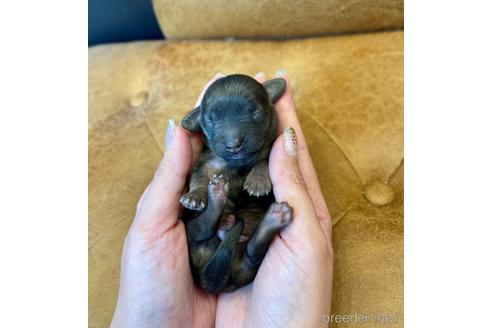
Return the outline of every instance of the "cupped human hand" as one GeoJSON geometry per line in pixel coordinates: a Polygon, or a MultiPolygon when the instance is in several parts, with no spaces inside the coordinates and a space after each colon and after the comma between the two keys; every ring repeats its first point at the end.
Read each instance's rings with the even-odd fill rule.
{"type": "MultiPolygon", "coordinates": [[[[205,293],[202,289],[194,285],[189,264],[185,227],[180,218],[180,198],[184,192],[187,174],[200,153],[202,141],[200,136],[188,132],[170,122],[168,129],[165,154],[153,179],[138,203],[136,215],[125,240],[122,257],[119,296],[111,327],[213,327],[240,327],[244,326],[263,327],[312,327],[322,325],[322,315],[329,313],[331,297],[332,265],[331,226],[330,216],[322,195],[314,168],[295,111],[289,82],[287,92],[276,105],[283,134],[275,141],[270,157],[270,172],[276,201],[287,201],[294,209],[294,220],[273,241],[253,283],[234,292],[217,296],[205,293]]],[[[201,101],[205,90],[219,76],[215,76],[204,88],[197,102],[201,101]]],[[[264,75],[257,75],[257,81],[265,81],[264,75]]],[[[284,73],[283,78],[289,80],[284,73]]]]}
{"type": "MultiPolygon", "coordinates": [[[[269,169],[275,197],[277,202],[287,201],[293,209],[293,220],[272,242],[253,283],[231,293],[221,294],[217,300],[216,319],[216,327],[314,327],[323,326],[322,316],[330,313],[333,267],[333,253],[331,239],[331,219],[321,191],[315,170],[296,113],[292,96],[292,90],[286,74],[281,73],[277,75],[287,80],[287,90],[275,107],[278,114],[282,133],[274,143],[269,160],[269,169]]],[[[255,77],[261,82],[265,81],[264,74],[259,74],[255,77]]]]}
{"type": "MultiPolygon", "coordinates": [[[[171,120],[168,125],[166,140],[166,150],[153,179],[138,203],[135,217],[125,240],[121,260],[121,268],[119,294],[116,308],[111,325],[112,328],[121,327],[212,327],[215,321],[216,296],[207,293],[193,284],[188,255],[188,248],[184,223],[179,219],[180,211],[180,197],[184,194],[186,179],[192,164],[198,158],[202,145],[202,139],[199,135],[190,133],[178,126],[171,120]]],[[[197,105],[201,102],[204,92],[212,82],[221,75],[216,75],[204,88],[197,101],[197,105]]]]}

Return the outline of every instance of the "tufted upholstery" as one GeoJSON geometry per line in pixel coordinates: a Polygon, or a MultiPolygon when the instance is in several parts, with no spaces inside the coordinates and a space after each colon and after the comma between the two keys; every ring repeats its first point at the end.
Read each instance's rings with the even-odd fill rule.
{"type": "MultiPolygon", "coordinates": [[[[171,117],[179,120],[191,109],[202,85],[217,72],[254,74],[263,70],[270,78],[279,67],[288,71],[293,87],[298,113],[333,221],[333,239],[335,255],[333,314],[398,314],[398,327],[403,326],[403,32],[397,31],[341,36],[336,36],[280,41],[177,41],[141,42],[93,47],[89,49],[89,327],[108,327],[114,310],[119,279],[119,262],[123,241],[133,217],[137,200],[151,179],[163,151],[166,120],[171,117]]],[[[378,320],[369,318],[370,323],[333,324],[334,327],[359,327],[378,326],[378,320]]],[[[157,1],[158,7],[166,1],[157,1]]]]}

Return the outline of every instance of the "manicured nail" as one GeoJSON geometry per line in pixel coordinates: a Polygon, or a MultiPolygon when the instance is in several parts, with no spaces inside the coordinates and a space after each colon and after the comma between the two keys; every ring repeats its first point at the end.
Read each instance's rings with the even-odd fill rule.
{"type": "Polygon", "coordinates": [[[285,69],[281,69],[276,72],[276,76],[279,77],[287,74],[287,71],[285,69]]]}
{"type": "Polygon", "coordinates": [[[256,74],[255,77],[257,79],[266,79],[265,73],[264,72],[260,72],[256,74]]]}
{"type": "Polygon", "coordinates": [[[173,119],[169,119],[168,122],[167,130],[166,135],[166,148],[170,146],[172,143],[174,137],[175,131],[175,120],[173,119]]]}
{"type": "Polygon", "coordinates": [[[295,130],[291,127],[287,127],[284,131],[284,144],[285,150],[288,155],[292,157],[297,158],[297,153],[298,145],[297,138],[295,130]]]}
{"type": "Polygon", "coordinates": [[[225,77],[225,74],[219,72],[219,74],[218,72],[215,76],[216,79],[220,78],[225,77]]]}

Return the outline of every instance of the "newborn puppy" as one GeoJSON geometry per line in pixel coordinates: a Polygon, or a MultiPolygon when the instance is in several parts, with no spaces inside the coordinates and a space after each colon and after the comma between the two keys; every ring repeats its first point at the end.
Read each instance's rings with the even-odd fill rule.
{"type": "Polygon", "coordinates": [[[277,135],[278,121],[273,105],[284,94],[286,87],[285,80],[280,78],[271,80],[261,84],[254,79],[245,75],[230,75],[214,81],[207,90],[200,105],[185,116],[181,125],[189,131],[203,132],[206,140],[203,152],[191,174],[188,192],[181,199],[182,205],[188,209],[183,216],[187,229],[191,265],[195,281],[208,292],[215,293],[234,290],[249,283],[253,280],[271,241],[277,232],[292,221],[292,209],[286,202],[276,203],[271,193],[271,183],[268,170],[268,157],[273,143],[277,135]]]}

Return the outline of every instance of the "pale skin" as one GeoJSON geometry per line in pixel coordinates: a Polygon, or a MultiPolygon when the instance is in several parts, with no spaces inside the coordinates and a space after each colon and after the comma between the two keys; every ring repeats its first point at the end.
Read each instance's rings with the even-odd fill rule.
{"type": "MultiPolygon", "coordinates": [[[[121,261],[121,274],[118,300],[111,327],[316,327],[323,326],[322,315],[330,313],[333,267],[333,252],[331,240],[331,220],[295,110],[290,84],[286,74],[278,74],[288,81],[287,91],[276,105],[281,131],[288,127],[294,128],[297,135],[297,155],[293,155],[291,149],[285,146],[284,134],[280,135],[275,142],[269,158],[269,171],[276,202],[287,201],[294,210],[293,220],[272,242],[253,283],[233,292],[217,295],[207,294],[193,283],[189,262],[185,226],[179,218],[181,210],[179,200],[186,190],[186,177],[200,152],[202,144],[201,137],[176,126],[163,158],[152,181],[142,196],[137,206],[136,215],[125,240],[121,261]]],[[[205,87],[198,99],[198,105],[207,87],[215,80],[217,75],[205,87]]],[[[260,82],[267,80],[262,73],[255,77],[260,82]]]]}

